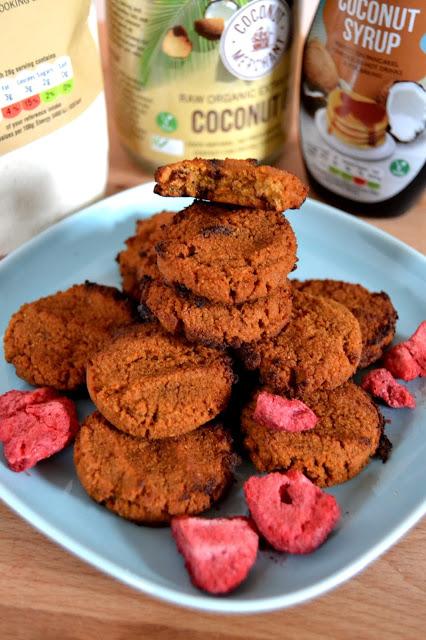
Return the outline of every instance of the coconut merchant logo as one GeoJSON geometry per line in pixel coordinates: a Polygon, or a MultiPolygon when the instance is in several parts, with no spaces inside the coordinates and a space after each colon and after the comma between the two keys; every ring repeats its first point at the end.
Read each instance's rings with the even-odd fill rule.
{"type": "Polygon", "coordinates": [[[220,42],[220,54],[223,64],[232,75],[244,80],[254,80],[267,76],[279,62],[289,43],[291,24],[291,14],[288,4],[283,0],[254,0],[237,11],[228,21],[220,42]]]}

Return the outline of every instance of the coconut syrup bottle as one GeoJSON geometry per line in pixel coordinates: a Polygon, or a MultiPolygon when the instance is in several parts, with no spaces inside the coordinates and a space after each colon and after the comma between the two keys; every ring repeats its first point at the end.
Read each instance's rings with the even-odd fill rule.
{"type": "Polygon", "coordinates": [[[358,215],[384,217],[398,215],[408,208],[426,185],[426,0],[401,0],[390,2],[378,0],[321,0],[305,45],[301,81],[301,106],[300,121],[302,152],[309,177],[315,190],[334,205],[358,215]]]}

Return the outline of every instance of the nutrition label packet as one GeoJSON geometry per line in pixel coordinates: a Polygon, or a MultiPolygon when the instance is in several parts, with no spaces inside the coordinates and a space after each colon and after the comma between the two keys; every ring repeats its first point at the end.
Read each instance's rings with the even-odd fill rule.
{"type": "Polygon", "coordinates": [[[0,80],[0,118],[14,118],[23,110],[32,110],[41,103],[50,103],[61,95],[70,93],[73,87],[73,71],[70,56],[62,56],[51,63],[46,62],[27,68],[20,72],[14,77],[5,77],[0,80]]]}
{"type": "Polygon", "coordinates": [[[102,89],[102,77],[95,42],[87,26],[87,12],[81,10],[81,3],[37,2],[9,6],[9,11],[0,11],[0,155],[15,150],[64,126],[81,114],[93,101],[102,89]]]}

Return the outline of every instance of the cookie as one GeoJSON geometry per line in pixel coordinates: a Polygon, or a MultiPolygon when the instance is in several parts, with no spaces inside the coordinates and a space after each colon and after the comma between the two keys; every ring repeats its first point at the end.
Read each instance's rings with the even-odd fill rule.
{"type": "Polygon", "coordinates": [[[314,279],[304,281],[292,280],[293,286],[298,290],[312,295],[321,296],[332,299],[347,307],[359,321],[362,337],[362,352],[359,367],[366,367],[381,358],[385,349],[393,340],[395,333],[395,328],[398,315],[388,295],[384,292],[371,292],[362,285],[327,279],[323,280],[314,279]]]}
{"type": "Polygon", "coordinates": [[[340,387],[331,391],[320,390],[303,396],[303,401],[319,418],[317,425],[311,430],[295,432],[272,430],[255,421],[253,417],[256,404],[256,395],[243,409],[241,417],[241,426],[245,436],[244,444],[256,469],[263,472],[296,469],[302,472],[313,482],[319,486],[330,486],[344,482],[358,474],[368,463],[378,450],[382,435],[384,421],[379,411],[367,393],[350,381],[340,387]]]}
{"type": "Polygon", "coordinates": [[[294,267],[296,260],[296,239],[290,224],[281,214],[262,210],[234,209],[224,206],[197,202],[175,216],[164,232],[163,239],[156,246],[158,268],[167,284],[181,283],[196,295],[204,297],[211,301],[226,304],[238,304],[268,296],[270,292],[283,284],[288,274],[294,267]]]}
{"type": "Polygon", "coordinates": [[[6,360],[15,366],[17,375],[32,384],[50,386],[60,390],[72,390],[84,385],[86,375],[85,371],[88,358],[104,344],[115,330],[135,321],[135,312],[133,306],[125,296],[115,288],[87,282],[83,284],[75,285],[69,289],[24,305],[11,318],[4,337],[4,348],[6,360]]]}
{"type": "Polygon", "coordinates": [[[300,207],[306,198],[308,189],[297,177],[286,171],[268,166],[258,165],[255,160],[209,160],[198,158],[191,160],[185,160],[158,168],[155,174],[156,185],[154,192],[163,196],[188,196],[211,201],[265,210],[271,210],[279,212],[300,207]]]}
{"type": "Polygon", "coordinates": [[[140,280],[145,276],[154,277],[157,272],[156,265],[156,261],[155,244],[162,238],[162,227],[170,222],[174,216],[173,212],[163,211],[153,215],[147,219],[138,220],[136,224],[136,235],[128,238],[125,242],[127,248],[119,253],[116,258],[119,265],[122,281],[122,288],[125,293],[138,300],[140,296],[140,280]]]}
{"type": "Polygon", "coordinates": [[[358,321],[347,308],[333,300],[294,291],[293,300],[293,311],[291,321],[284,330],[273,339],[265,340],[241,349],[239,353],[247,369],[259,369],[262,382],[276,392],[293,397],[321,388],[333,389],[347,381],[355,372],[359,363],[362,346],[361,333],[358,321]]]}
{"type": "Polygon", "coordinates": [[[168,522],[172,516],[200,513],[208,509],[222,497],[232,481],[232,471],[237,459],[232,452],[231,439],[220,424],[209,424],[180,437],[156,441],[136,438],[115,429],[98,411],[86,418],[77,436],[74,451],[74,460],[78,477],[90,497],[122,517],[141,523],[154,525],[168,522]]]}
{"type": "Polygon", "coordinates": [[[205,298],[192,295],[190,291],[181,286],[172,287],[158,280],[145,282],[142,288],[142,300],[167,331],[175,335],[182,334],[189,340],[211,345],[239,348],[245,343],[255,342],[264,338],[276,336],[289,321],[291,313],[291,289],[287,280],[284,285],[272,291],[268,297],[238,305],[228,305],[210,302],[205,298]]]}
{"type": "Polygon", "coordinates": [[[168,334],[156,323],[146,323],[129,328],[119,334],[90,359],[87,370],[87,384],[90,396],[97,408],[116,428],[135,436],[152,439],[166,438],[183,434],[192,430],[216,417],[228,404],[234,378],[230,358],[225,352],[200,345],[191,344],[168,334]]]}

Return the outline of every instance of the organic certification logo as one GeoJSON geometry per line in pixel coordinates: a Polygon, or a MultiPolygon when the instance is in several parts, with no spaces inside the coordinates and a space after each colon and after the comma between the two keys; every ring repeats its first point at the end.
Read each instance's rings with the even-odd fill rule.
{"type": "Polygon", "coordinates": [[[289,43],[289,39],[291,27],[291,14],[288,4],[283,0],[254,0],[243,7],[232,16],[227,23],[220,44],[220,54],[223,64],[232,75],[244,80],[255,80],[265,76],[278,64],[289,43]]]}
{"type": "Polygon", "coordinates": [[[159,112],[156,118],[156,122],[160,129],[165,132],[173,132],[177,130],[178,125],[176,117],[172,114],[168,112],[159,112]]]}
{"type": "Polygon", "coordinates": [[[408,174],[410,167],[409,163],[406,160],[402,159],[395,159],[390,165],[390,170],[393,175],[398,177],[402,177],[408,174]]]}

